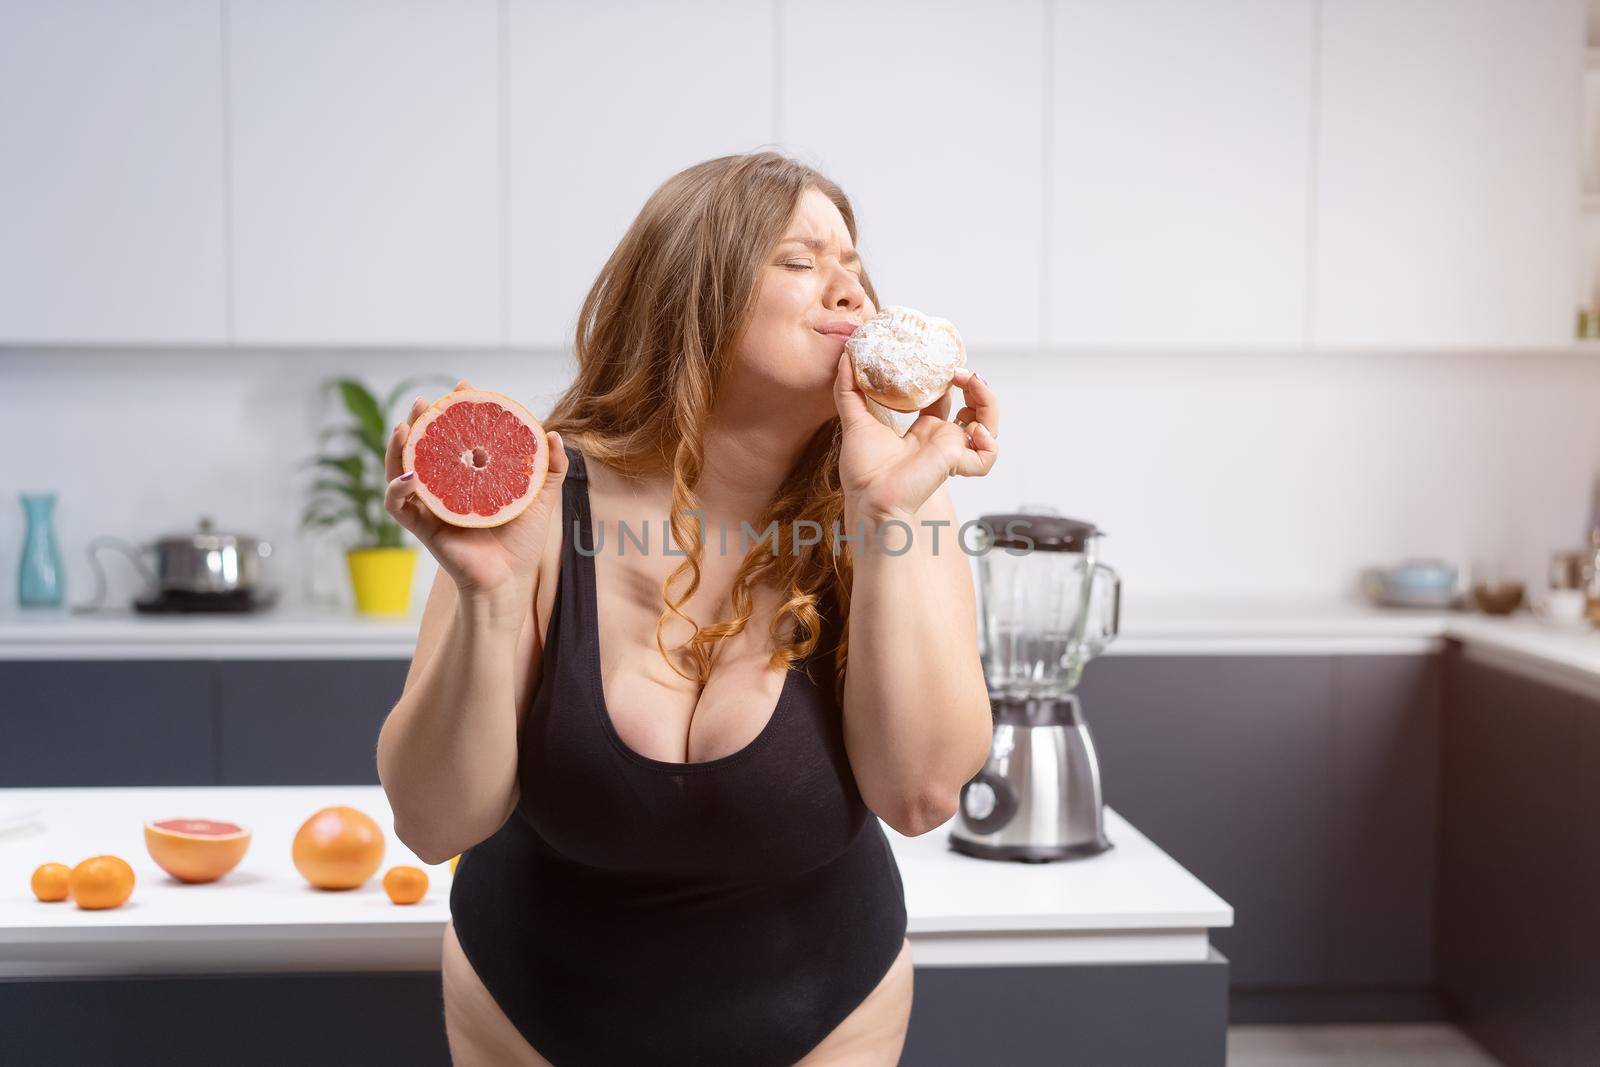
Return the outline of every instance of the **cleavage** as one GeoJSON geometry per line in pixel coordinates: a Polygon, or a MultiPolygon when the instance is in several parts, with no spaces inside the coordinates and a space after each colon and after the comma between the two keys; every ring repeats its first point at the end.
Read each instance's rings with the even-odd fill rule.
{"type": "MultiPolygon", "coordinates": [[[[771,651],[767,630],[781,600],[774,589],[752,588],[752,616],[741,633],[724,640],[717,650],[704,688],[675,672],[663,659],[655,643],[655,622],[662,609],[659,575],[645,571],[638,560],[603,553],[595,557],[602,709],[623,744],[640,756],[667,763],[704,763],[741,752],[760,736],[777,713],[788,672],[772,670],[767,661],[771,651]]],[[[713,617],[704,576],[700,590],[682,609],[704,626],[732,613],[726,593],[720,597],[720,611],[713,617]]],[[[662,640],[670,652],[690,637],[690,625],[672,616],[662,627],[662,640]]],[[[674,660],[682,670],[690,669],[682,654],[674,660]]]]}

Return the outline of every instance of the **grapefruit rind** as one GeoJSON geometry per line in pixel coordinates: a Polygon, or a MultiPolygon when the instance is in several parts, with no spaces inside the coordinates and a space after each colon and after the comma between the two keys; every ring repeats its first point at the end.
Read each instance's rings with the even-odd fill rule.
{"type": "Polygon", "coordinates": [[[436,401],[413,421],[402,451],[402,472],[416,474],[416,497],[440,520],[451,525],[467,528],[492,528],[511,522],[526,510],[537,497],[547,476],[549,464],[548,445],[542,426],[523,405],[501,393],[478,388],[452,391],[436,401]],[[426,472],[417,470],[417,450],[431,425],[453,407],[461,403],[496,404],[524,424],[534,439],[534,451],[527,489],[491,514],[469,513],[450,507],[428,483],[426,472]]]}
{"type": "Polygon", "coordinates": [[[298,872],[315,888],[327,890],[348,890],[361,886],[380,868],[387,843],[381,827],[366,813],[346,805],[334,805],[319,810],[304,821],[296,833],[291,846],[291,859],[298,872]]]}
{"type": "Polygon", "coordinates": [[[196,884],[215,881],[236,867],[248,850],[252,835],[250,830],[237,824],[204,819],[160,819],[144,823],[144,838],[149,855],[164,871],[181,882],[196,884]],[[189,823],[184,830],[161,823],[189,823]]]}

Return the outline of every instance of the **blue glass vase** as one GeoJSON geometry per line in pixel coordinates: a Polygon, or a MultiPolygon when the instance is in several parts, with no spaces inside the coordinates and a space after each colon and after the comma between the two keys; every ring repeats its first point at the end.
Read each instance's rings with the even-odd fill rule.
{"type": "Polygon", "coordinates": [[[24,607],[60,606],[63,602],[65,577],[53,527],[53,514],[56,497],[54,493],[21,493],[21,501],[26,515],[26,528],[20,562],[18,586],[18,603],[24,607]]]}

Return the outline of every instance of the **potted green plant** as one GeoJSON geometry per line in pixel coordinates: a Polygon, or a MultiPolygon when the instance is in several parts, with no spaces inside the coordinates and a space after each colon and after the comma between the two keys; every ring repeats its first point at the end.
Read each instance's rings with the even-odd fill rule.
{"type": "Polygon", "coordinates": [[[318,446],[331,448],[307,459],[303,465],[319,469],[301,520],[301,530],[349,526],[356,532],[355,543],[345,551],[358,611],[369,614],[391,615],[408,613],[417,549],[402,544],[403,529],[385,511],[384,496],[388,480],[385,467],[388,432],[403,417],[394,413],[397,405],[405,402],[420,383],[438,380],[449,381],[442,375],[423,375],[400,382],[381,403],[362,382],[347,378],[331,380],[326,387],[337,390],[352,421],[321,430],[318,446]]]}

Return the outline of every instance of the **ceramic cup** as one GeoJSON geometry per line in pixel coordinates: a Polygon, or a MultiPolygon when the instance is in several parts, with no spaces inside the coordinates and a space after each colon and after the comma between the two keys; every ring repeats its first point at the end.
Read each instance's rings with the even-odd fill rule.
{"type": "Polygon", "coordinates": [[[1578,589],[1551,589],[1545,597],[1533,605],[1533,611],[1541,620],[1562,625],[1575,625],[1585,620],[1586,598],[1584,592],[1578,589]]]}

